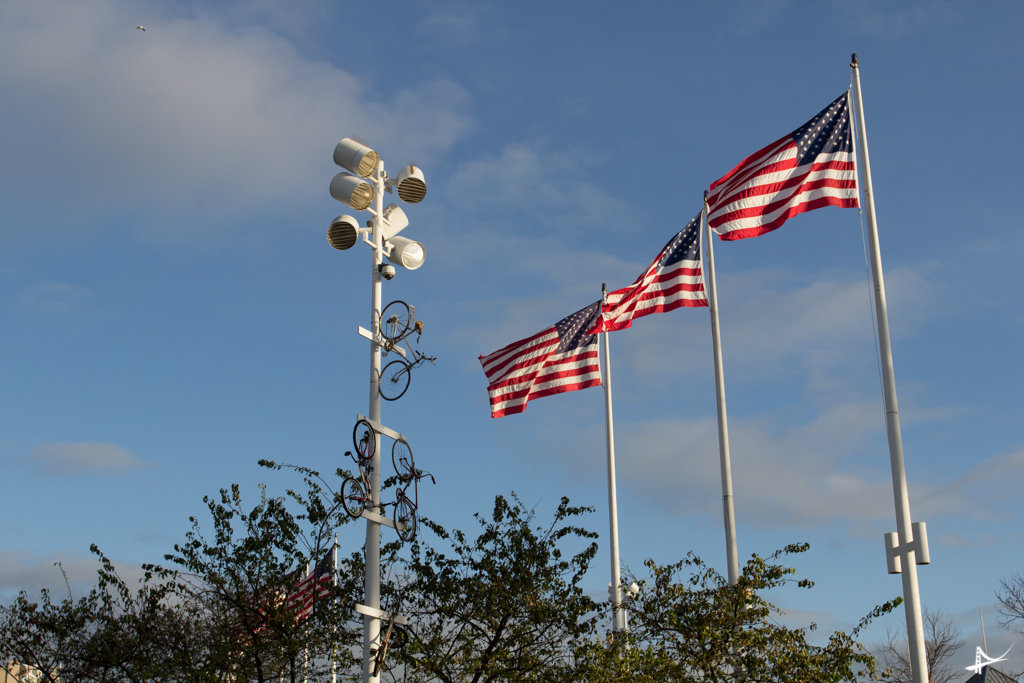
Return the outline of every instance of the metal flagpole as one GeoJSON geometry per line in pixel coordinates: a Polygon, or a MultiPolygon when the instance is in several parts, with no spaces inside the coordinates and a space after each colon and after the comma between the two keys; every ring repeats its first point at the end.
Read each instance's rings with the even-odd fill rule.
{"type": "MultiPolygon", "coordinates": [[[[338,585],[338,543],[337,532],[334,536],[333,555],[333,584],[336,589],[338,585]]],[[[332,644],[332,652],[331,677],[332,683],[337,683],[336,639],[337,629],[336,625],[332,627],[335,644],[332,644]]]]}
{"type": "MultiPolygon", "coordinates": [[[[382,219],[385,176],[383,162],[379,160],[373,175],[374,184],[373,218],[371,222],[373,243],[372,258],[371,332],[373,340],[380,339],[380,316],[382,308],[382,275],[380,270],[383,248],[382,219]]],[[[364,604],[374,609],[380,609],[380,524],[366,517],[364,592],[364,604]]],[[[379,388],[381,364],[381,347],[374,340],[371,344],[371,361],[369,389],[369,418],[381,425],[381,398],[379,388]]],[[[371,676],[371,652],[376,649],[380,631],[380,618],[364,615],[363,652],[363,683],[378,683],[379,677],[371,676]]],[[[381,435],[374,430],[375,444],[372,459],[372,470],[369,474],[370,482],[370,504],[366,507],[373,512],[379,512],[380,496],[380,463],[381,435]]]]}
{"type": "MultiPolygon", "coordinates": [[[[878,237],[858,64],[857,57],[854,53],[851,64],[853,70],[861,160],[863,171],[864,187],[871,265],[873,281],[886,415],[886,424],[893,482],[898,539],[898,558],[904,560],[897,565],[902,575],[910,658],[914,683],[928,683],[928,672],[916,564],[918,558],[912,528],[896,393],[879,241],[878,237]]],[[[920,555],[927,559],[926,546],[922,546],[920,555]]],[[[926,543],[922,524],[920,543],[926,543]]]]}
{"type": "MultiPolygon", "coordinates": [[[[603,384],[605,391],[608,482],[611,570],[611,584],[610,595],[613,605],[613,631],[625,631],[627,627],[626,615],[621,604],[621,586],[618,529],[613,420],[609,341],[609,334],[606,330],[603,334],[604,364],[604,379],[603,384]]],[[[602,284],[602,304],[607,304],[607,293],[605,284],[602,284]]]]}
{"type": "Polygon", "coordinates": [[[732,484],[730,454],[722,357],[720,337],[719,317],[712,236],[708,221],[707,191],[705,191],[702,218],[703,227],[702,234],[705,238],[708,258],[708,300],[711,317],[715,375],[722,488],[728,569],[728,579],[731,586],[738,582],[739,571],[732,484]]]}
{"type": "MultiPolygon", "coordinates": [[[[311,576],[312,581],[311,588],[314,592],[313,597],[314,602],[317,589],[318,591],[317,578],[314,573],[316,566],[315,559],[311,559],[307,565],[307,576],[311,576]]],[[[303,647],[303,652],[304,657],[303,666],[303,679],[304,683],[308,683],[308,673],[309,669],[308,648],[303,647]]]]}

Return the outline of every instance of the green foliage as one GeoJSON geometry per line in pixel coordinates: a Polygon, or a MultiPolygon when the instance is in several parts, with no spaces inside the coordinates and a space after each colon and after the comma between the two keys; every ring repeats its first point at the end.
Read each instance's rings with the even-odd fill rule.
{"type": "MultiPolygon", "coordinates": [[[[297,606],[287,603],[297,581],[305,574],[308,560],[324,560],[332,550],[334,529],[351,520],[341,511],[340,499],[314,470],[294,466],[306,485],[302,493],[288,489],[286,498],[269,498],[263,486],[258,503],[251,509],[244,508],[239,486],[221,490],[218,498],[204,498],[213,526],[208,538],[195,516],[185,541],[165,557],[176,569],[147,564],[140,588],[133,593],[101,552],[97,586],[77,602],[70,596],[56,604],[45,590],[37,603],[22,592],[12,606],[0,608],[0,655],[66,681],[278,681],[281,676],[292,681],[323,673],[333,652],[346,668],[353,666],[352,647],[360,639],[359,626],[350,619],[355,586],[348,582],[317,602],[309,618],[296,619],[297,606]]],[[[283,467],[266,462],[272,470],[283,467]]]]}
{"type": "Polygon", "coordinates": [[[598,607],[579,586],[596,551],[595,534],[571,523],[591,508],[571,507],[564,497],[549,524],[537,525],[536,514],[513,495],[510,500],[498,495],[490,519],[476,514],[481,533],[473,540],[461,531],[449,532],[427,519],[422,521],[448,548],[414,544],[409,558],[398,563],[399,575],[388,589],[402,595],[401,612],[411,617],[406,648],[395,657],[404,667],[403,680],[477,683],[493,681],[555,680],[563,675],[566,645],[594,632],[598,607]],[[566,556],[563,546],[579,538],[587,545],[580,552],[566,556]]]}
{"type": "Polygon", "coordinates": [[[147,571],[141,581],[141,586],[136,593],[119,577],[110,561],[93,545],[91,549],[100,559],[97,585],[84,597],[74,602],[72,595],[55,604],[48,590],[42,590],[38,603],[31,601],[25,592],[21,592],[12,605],[0,608],[0,655],[38,669],[47,681],[65,680],[84,681],[169,681],[165,674],[166,655],[174,643],[174,610],[168,605],[168,598],[178,587],[174,573],[159,569],[147,571]]]}
{"type": "Polygon", "coordinates": [[[780,557],[808,550],[807,544],[793,544],[764,559],[753,555],[735,585],[730,585],[727,580],[691,553],[684,560],[668,566],[647,561],[650,577],[640,580],[641,589],[637,597],[627,598],[632,632],[613,643],[592,642],[577,652],[577,676],[588,681],[732,681],[793,683],[854,681],[877,678],[873,656],[854,639],[872,619],[887,613],[902,602],[899,597],[873,609],[849,635],[841,631],[832,634],[825,645],[815,646],[807,642],[808,633],[816,630],[816,625],[792,629],[775,622],[781,611],[763,598],[763,592],[792,582],[805,589],[814,586],[811,581],[791,579],[795,569],[775,563],[780,557]],[[690,576],[679,576],[687,569],[690,576]]]}
{"type": "MultiPolygon", "coordinates": [[[[781,558],[807,551],[807,545],[792,545],[764,559],[754,555],[734,586],[693,554],[670,566],[647,562],[647,577],[626,576],[624,584],[636,580],[642,585],[636,597],[626,592],[631,631],[610,641],[597,628],[609,621],[611,605],[593,601],[580,586],[597,551],[596,536],[578,523],[591,508],[573,507],[564,497],[550,519],[542,521],[514,495],[497,497],[490,515],[476,515],[476,534],[447,530],[431,520],[419,520],[427,538],[406,546],[396,541],[381,547],[382,606],[410,618],[405,643],[391,648],[383,668],[384,679],[406,683],[543,683],[552,682],[835,683],[877,678],[873,657],[855,639],[866,623],[900,605],[900,598],[873,609],[852,633],[835,632],[822,644],[810,645],[807,638],[816,627],[788,628],[777,623],[781,612],[764,598],[768,591],[790,584],[810,589],[781,558]]],[[[261,485],[259,500],[248,508],[237,485],[204,500],[210,521],[194,519],[185,539],[166,558],[172,568],[148,565],[137,589],[130,588],[101,553],[97,584],[85,598],[54,602],[46,590],[35,602],[22,592],[11,606],[0,608],[0,657],[35,667],[52,681],[154,682],[273,681],[325,678],[332,655],[339,660],[342,679],[360,680],[362,621],[354,618],[354,603],[363,599],[364,562],[360,551],[341,559],[338,586],[302,620],[287,600],[309,562],[323,560],[332,550],[334,529],[350,521],[336,492],[313,469],[260,462],[273,471],[288,468],[302,477],[303,487],[272,498],[261,485]]]]}

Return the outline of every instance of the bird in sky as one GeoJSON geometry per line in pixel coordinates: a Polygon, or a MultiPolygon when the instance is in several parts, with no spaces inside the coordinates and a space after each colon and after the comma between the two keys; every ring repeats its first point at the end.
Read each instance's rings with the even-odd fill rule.
{"type": "Polygon", "coordinates": [[[146,28],[143,26],[140,25],[136,27],[136,28],[141,30],[145,32],[146,28]]]}

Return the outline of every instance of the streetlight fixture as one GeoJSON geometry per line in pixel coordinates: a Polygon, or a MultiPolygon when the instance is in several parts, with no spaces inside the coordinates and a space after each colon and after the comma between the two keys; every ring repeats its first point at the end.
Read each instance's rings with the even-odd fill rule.
{"type": "Polygon", "coordinates": [[[328,241],[333,248],[340,250],[346,250],[352,247],[358,239],[359,229],[357,220],[353,217],[348,215],[341,215],[334,219],[331,224],[328,231],[328,241]]]}
{"type": "MultiPolygon", "coordinates": [[[[384,263],[383,259],[408,270],[417,270],[423,263],[426,251],[420,242],[397,235],[410,224],[405,212],[396,204],[384,205],[384,192],[391,194],[395,188],[402,202],[416,204],[426,196],[426,185],[423,172],[413,165],[403,167],[396,178],[389,178],[377,151],[348,137],[338,143],[334,151],[334,162],[348,171],[335,175],[330,185],[331,196],[357,211],[368,211],[371,215],[364,229],[352,215],[340,215],[331,222],[327,235],[330,245],[337,250],[348,250],[361,239],[372,248],[370,331],[367,335],[360,327],[360,333],[371,340],[368,418],[378,425],[382,425],[380,383],[382,337],[380,331],[380,316],[382,308],[382,279],[391,280],[396,274],[394,266],[384,263]]],[[[381,611],[380,606],[380,521],[391,522],[383,517],[380,496],[380,433],[374,431],[375,444],[370,475],[370,501],[363,515],[367,523],[365,549],[364,601],[369,612],[364,612],[363,683],[379,683],[379,676],[372,676],[372,656],[379,644],[381,611]]]]}

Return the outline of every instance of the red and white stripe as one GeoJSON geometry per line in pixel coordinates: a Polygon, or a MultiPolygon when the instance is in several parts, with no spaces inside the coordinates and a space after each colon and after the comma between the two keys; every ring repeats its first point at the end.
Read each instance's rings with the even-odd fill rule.
{"type": "Polygon", "coordinates": [[[288,596],[287,605],[297,610],[296,619],[301,619],[307,617],[311,614],[315,602],[328,598],[331,594],[332,577],[329,572],[322,572],[318,578],[316,569],[297,583],[292,593],[288,596]]]}
{"type": "Polygon", "coordinates": [[[607,332],[629,328],[633,319],[656,313],[666,312],[681,307],[708,307],[700,260],[683,260],[658,273],[659,256],[633,285],[607,294],[607,303],[602,307],[604,318],[601,329],[607,332]]]}
{"type": "Polygon", "coordinates": [[[708,198],[710,226],[725,240],[735,240],[758,236],[778,228],[791,216],[826,206],[853,208],[859,207],[854,155],[852,151],[818,155],[812,163],[797,165],[797,142],[789,135],[747,157],[727,174],[712,184],[708,198]]]}
{"type": "Polygon", "coordinates": [[[530,399],[601,385],[596,336],[593,343],[575,348],[561,354],[555,353],[560,343],[557,327],[553,326],[533,336],[513,343],[491,354],[479,358],[489,382],[488,390],[492,417],[496,418],[522,412],[530,399]]]}

